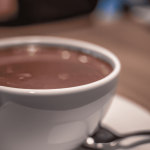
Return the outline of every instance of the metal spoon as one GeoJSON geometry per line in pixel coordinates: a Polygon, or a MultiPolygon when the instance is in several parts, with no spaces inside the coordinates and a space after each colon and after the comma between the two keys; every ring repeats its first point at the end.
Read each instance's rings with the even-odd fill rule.
{"type": "Polygon", "coordinates": [[[100,128],[98,132],[93,135],[92,137],[88,137],[81,148],[78,150],[88,150],[90,148],[97,150],[111,150],[122,149],[126,149],[134,147],[145,143],[150,143],[150,131],[146,132],[141,132],[130,134],[128,134],[122,137],[117,136],[113,133],[112,132],[107,130],[103,128],[100,128]]]}

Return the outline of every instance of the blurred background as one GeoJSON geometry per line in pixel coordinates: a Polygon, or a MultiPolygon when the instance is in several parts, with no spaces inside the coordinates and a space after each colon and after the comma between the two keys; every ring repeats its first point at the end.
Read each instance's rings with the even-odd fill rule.
{"type": "Polygon", "coordinates": [[[117,94],[125,97],[135,102],[150,111],[150,1],[148,0],[0,0],[0,38],[11,37],[16,36],[39,35],[43,35],[58,36],[77,39],[86,41],[97,44],[108,49],[114,53],[120,60],[122,65],[122,69],[119,84],[117,90],[117,94]]]}

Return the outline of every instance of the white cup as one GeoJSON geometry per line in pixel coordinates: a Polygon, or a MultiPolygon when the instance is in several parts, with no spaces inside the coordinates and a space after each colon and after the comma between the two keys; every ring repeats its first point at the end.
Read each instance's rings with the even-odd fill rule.
{"type": "Polygon", "coordinates": [[[88,84],[80,86],[68,88],[58,89],[25,89],[0,86],[0,150],[70,150],[76,148],[81,145],[88,136],[94,133],[99,123],[103,116],[106,111],[106,109],[115,93],[116,88],[118,80],[120,69],[120,63],[114,54],[107,50],[99,46],[86,42],[75,40],[63,38],[54,37],[36,36],[31,36],[27,37],[21,37],[2,39],[0,41],[0,48],[3,47],[24,44],[40,44],[61,45],[72,48],[75,50],[79,50],[81,51],[102,59],[109,63],[113,68],[113,72],[106,77],[98,81],[88,84]]]}

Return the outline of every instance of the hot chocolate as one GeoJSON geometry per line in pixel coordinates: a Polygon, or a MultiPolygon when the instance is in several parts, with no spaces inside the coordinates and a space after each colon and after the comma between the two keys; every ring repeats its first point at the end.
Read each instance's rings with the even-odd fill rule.
{"type": "Polygon", "coordinates": [[[108,63],[100,59],[84,53],[66,48],[60,47],[36,45],[23,45],[21,46],[14,46],[0,49],[0,85],[3,86],[19,88],[30,89],[53,89],[73,87],[88,84],[102,79],[111,73],[113,69],[108,63]]]}

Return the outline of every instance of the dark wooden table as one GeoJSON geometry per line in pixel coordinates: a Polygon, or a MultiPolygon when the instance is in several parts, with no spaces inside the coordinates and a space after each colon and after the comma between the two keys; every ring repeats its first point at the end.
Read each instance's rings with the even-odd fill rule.
{"type": "Polygon", "coordinates": [[[118,84],[117,94],[121,95],[137,103],[145,108],[150,111],[150,31],[148,27],[140,25],[129,19],[125,18],[118,22],[112,24],[94,23],[90,16],[83,16],[79,18],[74,18],[69,20],[65,20],[51,23],[47,23],[38,25],[33,25],[21,27],[14,27],[8,28],[4,27],[0,27],[0,38],[16,36],[37,35],[45,35],[58,36],[77,39],[86,41],[94,43],[104,47],[108,49],[118,56],[120,60],[122,65],[122,69],[120,77],[119,86],[118,84]]]}

